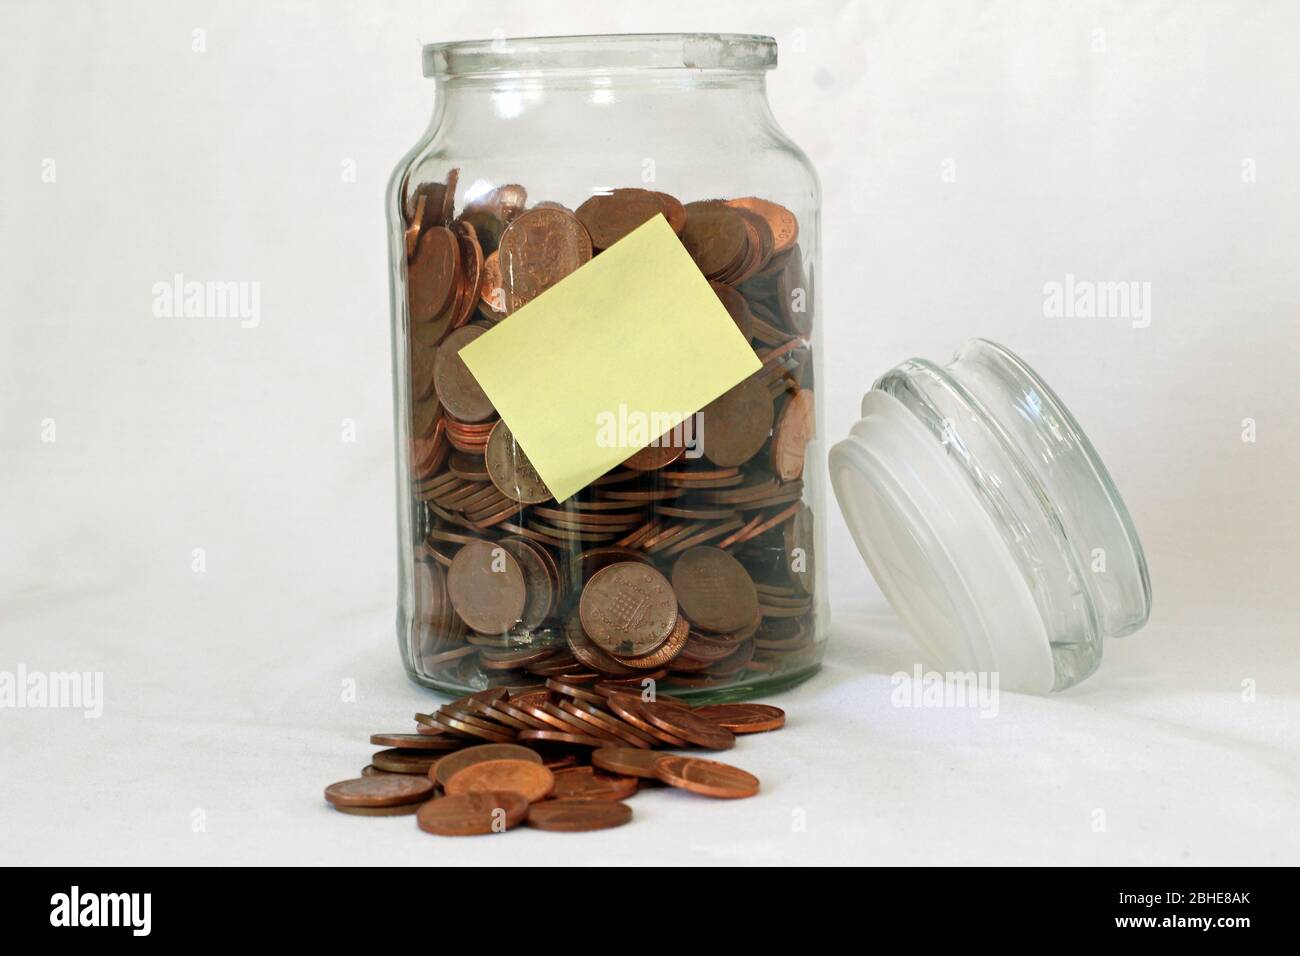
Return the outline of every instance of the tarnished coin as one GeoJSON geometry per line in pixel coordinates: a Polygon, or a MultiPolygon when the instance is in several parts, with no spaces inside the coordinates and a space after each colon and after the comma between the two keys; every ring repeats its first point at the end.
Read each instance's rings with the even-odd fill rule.
{"type": "Polygon", "coordinates": [[[804,507],[785,524],[782,530],[786,564],[790,571],[791,580],[804,594],[811,595],[815,586],[814,541],[814,517],[811,508],[804,507]]]}
{"type": "Polygon", "coordinates": [[[691,710],[659,702],[642,702],[639,713],[658,728],[697,746],[712,750],[730,749],[735,743],[735,735],[708,718],[698,716],[691,710]]]}
{"type": "Polygon", "coordinates": [[[523,504],[533,504],[547,501],[553,497],[550,491],[520,445],[515,440],[504,420],[499,420],[492,429],[486,446],[485,460],[488,473],[494,486],[510,500],[523,504]]]}
{"type": "Polygon", "coordinates": [[[512,792],[477,791],[429,801],[423,804],[417,814],[417,825],[424,831],[440,835],[457,836],[479,835],[502,832],[520,824],[527,816],[529,803],[522,795],[512,792]]]}
{"type": "Polygon", "coordinates": [[[713,290],[728,312],[736,326],[747,340],[753,338],[753,315],[743,294],[738,291],[732,286],[711,280],[710,285],[713,290]]]}
{"type": "Polygon", "coordinates": [[[531,741],[545,743],[556,743],[587,747],[598,748],[607,745],[608,741],[600,738],[584,734],[563,732],[556,730],[527,730],[518,732],[518,739],[522,741],[531,741]]]}
{"type": "Polygon", "coordinates": [[[421,801],[406,804],[382,807],[361,807],[357,806],[333,805],[335,810],[349,815],[382,817],[415,815],[425,801],[421,801]]]}
{"type": "Polygon", "coordinates": [[[377,733],[370,736],[370,744],[390,748],[399,748],[409,750],[446,750],[447,742],[439,737],[413,733],[377,733]]]}
{"type": "Polygon", "coordinates": [[[614,714],[637,729],[672,747],[686,747],[686,741],[666,731],[650,720],[643,707],[648,703],[635,694],[628,693],[612,692],[607,696],[607,705],[614,714]]]}
{"type": "Polygon", "coordinates": [[[632,810],[626,804],[600,800],[548,800],[533,805],[529,808],[527,821],[529,826],[537,829],[561,832],[584,832],[611,828],[628,823],[632,817],[632,810]]]}
{"type": "Polygon", "coordinates": [[[456,292],[459,273],[460,244],[455,234],[444,226],[435,226],[422,234],[408,268],[407,278],[408,300],[412,335],[422,345],[434,347],[442,337],[451,321],[450,309],[456,292]]]}
{"type": "Polygon", "coordinates": [[[595,248],[599,250],[607,248],[650,219],[664,211],[663,203],[656,193],[637,188],[614,189],[610,194],[593,196],[580,205],[574,213],[586,229],[595,248]]]}
{"type": "Polygon", "coordinates": [[[672,568],[673,587],[683,611],[689,620],[702,629],[720,633],[735,632],[755,622],[759,604],[757,590],[748,572],[741,563],[725,551],[715,547],[704,545],[684,551],[672,568]]]}
{"type": "Polygon", "coordinates": [[[662,574],[650,565],[628,561],[610,565],[597,572],[584,586],[579,605],[582,627],[588,637],[602,649],[612,654],[638,656],[653,651],[672,634],[677,620],[677,600],[673,588],[662,574]]]}
{"type": "Polygon", "coordinates": [[[368,807],[383,807],[422,801],[432,795],[433,785],[427,778],[402,775],[381,775],[377,776],[365,776],[333,783],[324,790],[325,800],[337,806],[368,807]]]}
{"type": "Polygon", "coordinates": [[[494,250],[484,260],[479,292],[481,301],[493,320],[498,321],[506,316],[506,302],[504,285],[502,277],[498,252],[494,250]]]}
{"type": "MultiPolygon", "coordinates": [[[[497,544],[509,552],[519,563],[525,577],[527,595],[524,610],[520,616],[524,626],[531,629],[539,627],[553,609],[556,595],[556,578],[552,578],[552,571],[548,568],[546,556],[540,547],[521,537],[509,537],[499,540],[497,544]]],[[[534,651],[525,649],[525,653],[539,653],[534,651]]]]}
{"type": "Polygon", "coordinates": [[[694,714],[714,721],[724,728],[735,734],[744,734],[764,732],[778,729],[785,725],[786,715],[782,709],[771,705],[741,702],[706,705],[693,710],[694,714]]]}
{"type": "Polygon", "coordinates": [[[484,744],[463,749],[445,757],[434,767],[432,775],[438,785],[445,788],[450,778],[458,772],[476,763],[500,760],[519,760],[541,764],[543,759],[531,748],[513,744],[484,744]]]}
{"type": "Polygon", "coordinates": [[[556,799],[579,799],[620,801],[634,795],[637,789],[636,776],[618,775],[598,772],[591,767],[576,767],[555,773],[553,796],[556,799]]]}
{"type": "Polygon", "coordinates": [[[694,447],[694,416],[684,419],[648,445],[636,452],[623,463],[624,467],[640,471],[657,470],[675,462],[683,456],[687,450],[694,447]]]}
{"type": "Polygon", "coordinates": [[[760,782],[754,775],[733,766],[715,761],[672,755],[664,755],[657,758],[656,767],[660,779],[672,786],[710,797],[729,799],[750,797],[758,792],[760,782]]]}
{"type": "Polygon", "coordinates": [[[801,389],[790,396],[777,420],[772,441],[772,464],[774,473],[783,481],[791,481],[802,477],[807,444],[815,435],[815,404],[813,391],[809,389],[801,389]]]}
{"type": "Polygon", "coordinates": [[[734,209],[719,201],[711,200],[686,204],[686,223],[681,235],[681,241],[707,278],[718,278],[726,275],[746,253],[747,237],[744,218],[734,209]]]}
{"type": "Polygon", "coordinates": [[[485,791],[503,791],[519,793],[531,803],[542,799],[552,792],[557,781],[552,772],[540,763],[524,760],[501,759],[472,763],[451,775],[444,787],[445,792],[450,796],[465,793],[485,791]]]}
{"type": "Polygon", "coordinates": [[[690,622],[685,615],[678,614],[676,625],[670,635],[659,647],[649,653],[634,657],[619,655],[612,655],[617,662],[625,666],[644,671],[655,670],[668,664],[678,656],[687,642],[690,632],[690,622]]]}
{"type": "Polygon", "coordinates": [[[524,574],[518,562],[505,548],[488,541],[475,541],[465,545],[457,552],[447,573],[447,585],[449,598],[458,615],[473,630],[487,634],[502,634],[519,620],[524,610],[527,596],[524,574]]]}
{"type": "Polygon", "coordinates": [[[704,456],[720,467],[738,466],[746,462],[762,449],[772,428],[774,409],[772,398],[766,386],[757,378],[748,378],[707,405],[701,412],[703,423],[702,443],[704,456]]]}
{"type": "Polygon", "coordinates": [[[593,250],[590,237],[581,222],[572,214],[562,209],[542,208],[525,212],[512,221],[503,234],[499,248],[499,265],[506,294],[507,311],[511,313],[518,310],[591,259],[593,250]]]}
{"type": "Polygon", "coordinates": [[[371,760],[372,765],[379,769],[398,774],[425,775],[428,771],[440,758],[441,752],[422,750],[392,748],[379,751],[372,755],[371,760]]]}
{"type": "Polygon", "coordinates": [[[642,778],[658,779],[656,764],[661,754],[645,749],[622,747],[604,747],[592,752],[592,763],[597,767],[612,773],[642,778]]]}
{"type": "Polygon", "coordinates": [[[459,354],[460,349],[474,341],[485,333],[485,329],[477,325],[466,325],[449,334],[438,350],[434,365],[435,390],[443,407],[458,420],[471,423],[484,421],[495,413],[495,408],[459,354]]]}

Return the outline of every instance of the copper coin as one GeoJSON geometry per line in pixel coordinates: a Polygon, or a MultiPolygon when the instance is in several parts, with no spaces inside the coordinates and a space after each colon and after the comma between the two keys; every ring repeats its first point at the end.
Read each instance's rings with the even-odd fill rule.
{"type": "Polygon", "coordinates": [[[664,215],[674,232],[680,235],[685,227],[686,219],[686,210],[679,200],[667,193],[661,192],[653,192],[662,205],[664,215]]]}
{"type": "MultiPolygon", "coordinates": [[[[555,602],[555,583],[539,546],[522,538],[512,537],[499,540],[497,544],[509,552],[518,562],[525,576],[527,596],[524,609],[521,615],[521,621],[529,629],[537,628],[551,612],[555,602]]],[[[523,649],[524,656],[538,653],[537,649],[523,649]]]]}
{"type": "Polygon", "coordinates": [[[489,436],[485,453],[486,468],[493,484],[502,494],[514,501],[524,504],[533,504],[550,500],[553,496],[520,445],[515,440],[504,419],[495,424],[489,436]]]}
{"type": "Polygon", "coordinates": [[[500,267],[499,252],[494,250],[484,259],[479,292],[480,300],[489,311],[493,319],[498,320],[506,316],[506,301],[504,285],[500,267]]]}
{"type": "Polygon", "coordinates": [[[589,735],[564,732],[556,730],[530,730],[519,732],[518,739],[525,741],[568,744],[596,748],[606,746],[608,741],[589,735]]]}
{"type": "Polygon", "coordinates": [[[632,817],[632,809],[623,803],[595,800],[547,800],[533,805],[529,808],[527,821],[529,826],[537,829],[561,832],[584,832],[612,828],[628,823],[632,817]]]}
{"type": "Polygon", "coordinates": [[[801,389],[790,396],[777,421],[772,444],[772,463],[775,474],[783,481],[790,481],[802,477],[807,443],[815,436],[814,393],[808,389],[801,389]]]}
{"type": "Polygon", "coordinates": [[[662,755],[655,764],[660,780],[673,786],[706,796],[725,799],[750,797],[758,792],[760,782],[752,774],[730,765],[714,761],[674,755],[662,755]]]}
{"type": "Polygon", "coordinates": [[[408,266],[407,278],[411,333],[416,340],[426,346],[436,345],[446,330],[451,318],[448,312],[456,292],[459,269],[460,246],[456,235],[446,227],[438,226],[427,231],[421,236],[414,256],[408,266]]]}
{"type": "Polygon", "coordinates": [[[377,768],[372,765],[368,765],[362,768],[361,777],[384,776],[405,776],[400,774],[394,774],[388,771],[384,771],[377,768]]]}
{"type": "Polygon", "coordinates": [[[774,410],[772,398],[766,387],[757,379],[749,377],[710,403],[701,412],[703,423],[702,443],[704,456],[711,462],[722,467],[738,466],[752,458],[765,444],[772,427],[774,410]]]}
{"type": "Polygon", "coordinates": [[[725,201],[729,206],[745,208],[758,214],[766,220],[773,237],[773,247],[770,254],[774,256],[785,252],[793,247],[798,237],[798,221],[790,210],[774,202],[756,197],[741,197],[725,201]]]}
{"type": "Polygon", "coordinates": [[[652,566],[638,562],[620,562],[608,566],[597,572],[583,588],[579,606],[583,630],[592,641],[608,653],[638,656],[653,651],[672,634],[677,620],[677,599],[667,579],[652,566]]]}
{"type": "Polygon", "coordinates": [[[486,791],[504,791],[522,794],[530,803],[543,799],[554,790],[556,780],[551,771],[538,762],[523,760],[501,759],[470,764],[451,775],[444,787],[445,792],[450,796],[464,793],[486,791]]]}
{"type": "Polygon", "coordinates": [[[677,657],[687,642],[690,631],[690,622],[685,615],[679,614],[673,631],[666,641],[652,652],[635,657],[620,655],[612,655],[620,664],[639,670],[655,670],[667,664],[677,657]]]}
{"type": "Polygon", "coordinates": [[[658,728],[697,746],[712,750],[730,749],[735,743],[735,735],[708,718],[698,716],[691,710],[655,701],[657,702],[642,702],[639,713],[658,728]]]}
{"type": "Polygon", "coordinates": [[[657,761],[662,755],[651,750],[623,747],[604,747],[592,752],[592,763],[597,767],[610,772],[634,777],[658,779],[658,773],[656,767],[657,761]]]}
{"type": "Polygon", "coordinates": [[[398,748],[410,750],[441,750],[446,749],[447,743],[438,737],[419,734],[403,733],[377,733],[370,736],[370,744],[390,748],[398,748]]]}
{"type": "Polygon", "coordinates": [[[593,196],[581,204],[574,213],[586,229],[593,245],[598,250],[607,248],[650,219],[664,211],[663,203],[655,193],[637,188],[614,189],[610,194],[593,196]]]}
{"type": "Polygon", "coordinates": [[[788,327],[806,338],[811,334],[813,322],[813,291],[811,282],[805,274],[800,250],[797,245],[791,251],[782,270],[778,273],[776,290],[782,316],[788,327]]]}
{"type": "Polygon", "coordinates": [[[384,807],[365,807],[334,805],[334,810],[351,815],[380,817],[416,815],[425,801],[420,801],[406,804],[384,807]]]}
{"type": "Polygon", "coordinates": [[[443,342],[437,353],[434,366],[435,390],[442,405],[453,416],[462,422],[474,423],[482,421],[495,413],[494,407],[459,354],[460,349],[474,341],[485,333],[485,329],[476,325],[467,325],[452,332],[443,342]]]}
{"type": "Polygon", "coordinates": [[[758,595],[753,581],[743,565],[728,553],[718,548],[705,545],[692,548],[682,553],[673,566],[672,573],[673,586],[682,609],[688,619],[702,629],[724,633],[737,631],[754,622],[758,608],[758,595]]]}
{"type": "Polygon", "coordinates": [[[681,235],[681,241],[706,277],[717,278],[725,275],[744,256],[747,242],[744,218],[734,209],[718,201],[705,201],[685,204],[686,223],[681,235]]]}
{"type": "Polygon", "coordinates": [[[695,447],[694,436],[694,415],[683,420],[666,431],[651,443],[642,448],[623,462],[624,467],[640,471],[657,470],[677,461],[689,450],[695,447]]]}
{"type": "Polygon", "coordinates": [[[590,260],[592,256],[591,239],[582,223],[572,214],[562,209],[545,208],[529,210],[513,220],[502,235],[499,251],[499,264],[506,293],[507,311],[513,313],[590,260]]]}
{"type": "Polygon", "coordinates": [[[686,741],[666,731],[650,720],[643,707],[648,703],[635,694],[614,692],[607,696],[607,705],[614,714],[627,722],[637,729],[673,747],[686,747],[686,741]]]}
{"type": "Polygon", "coordinates": [[[439,759],[440,753],[423,750],[409,750],[393,748],[379,751],[372,755],[371,762],[376,768],[393,773],[417,775],[424,775],[439,759]]]}
{"type": "Polygon", "coordinates": [[[477,791],[429,801],[422,805],[417,814],[417,823],[421,830],[439,835],[458,836],[478,835],[502,832],[520,824],[527,816],[529,804],[522,795],[512,792],[477,791]]]}
{"type": "Polygon", "coordinates": [[[780,708],[769,705],[750,703],[725,703],[703,706],[693,710],[694,714],[714,721],[724,728],[736,734],[744,734],[771,731],[784,726],[786,718],[785,712],[780,708]]]}
{"type": "Polygon", "coordinates": [[[584,665],[600,672],[626,676],[636,673],[634,669],[620,664],[590,639],[584,631],[579,614],[575,610],[566,620],[564,634],[568,645],[574,657],[584,665]]]}
{"type": "Polygon", "coordinates": [[[443,758],[433,769],[433,777],[439,785],[445,788],[451,777],[460,771],[476,763],[501,760],[510,760],[531,762],[541,764],[542,760],[538,754],[529,748],[513,744],[486,744],[466,748],[443,758]]]}
{"type": "Polygon", "coordinates": [[[806,595],[811,595],[815,586],[814,543],[814,518],[812,510],[806,507],[798,512],[782,529],[786,566],[790,573],[791,582],[806,595]]]}
{"type": "Polygon", "coordinates": [[[424,801],[433,793],[433,785],[427,778],[392,774],[376,776],[365,776],[338,782],[327,787],[324,792],[325,800],[335,805],[359,807],[382,807],[424,801]]]}
{"type": "Polygon", "coordinates": [[[518,562],[505,548],[489,541],[476,541],[465,545],[457,552],[447,573],[447,587],[450,600],[460,618],[473,630],[489,634],[504,632],[520,619],[525,607],[527,595],[524,574],[518,562]]]}
{"type": "Polygon", "coordinates": [[[555,774],[553,795],[554,799],[575,799],[620,801],[635,794],[637,787],[637,777],[596,772],[592,767],[576,767],[571,769],[563,770],[555,774]]]}

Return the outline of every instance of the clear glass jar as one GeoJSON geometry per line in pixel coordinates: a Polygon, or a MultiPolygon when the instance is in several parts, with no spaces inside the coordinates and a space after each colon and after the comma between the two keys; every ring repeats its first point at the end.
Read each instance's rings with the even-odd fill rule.
{"type": "Polygon", "coordinates": [[[688,34],[570,37],[435,44],[424,48],[424,72],[437,82],[430,128],[394,171],[388,193],[398,489],[398,636],[403,662],[413,681],[450,693],[545,682],[640,687],[647,677],[674,695],[723,700],[767,692],[806,679],[820,664],[829,624],[815,557],[823,535],[822,450],[814,435],[820,367],[813,292],[819,260],[819,185],[808,159],[778,127],[766,100],[765,73],[776,65],[776,42],[757,36],[688,34]],[[765,364],[763,370],[702,411],[699,444],[679,457],[650,450],[562,503],[537,500],[493,476],[530,467],[454,352],[617,239],[628,222],[663,212],[765,364]],[[649,565],[673,588],[676,620],[654,649],[617,654],[588,634],[583,596],[596,572],[628,563],[649,565]],[[541,286],[520,270],[523,224],[551,222],[541,253],[551,265],[541,286]],[[741,448],[722,449],[743,404],[750,434],[741,448]],[[482,584],[489,552],[510,572],[482,584]]]}

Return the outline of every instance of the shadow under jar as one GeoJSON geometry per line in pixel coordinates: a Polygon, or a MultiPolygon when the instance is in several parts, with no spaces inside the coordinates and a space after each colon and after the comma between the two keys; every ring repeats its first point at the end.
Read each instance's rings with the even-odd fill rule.
{"type": "Polygon", "coordinates": [[[776,64],[776,44],[765,37],[695,34],[542,38],[428,45],[423,70],[438,84],[433,118],[425,135],[394,171],[387,197],[390,234],[399,528],[398,639],[411,679],[451,694],[556,681],[600,691],[643,687],[647,678],[670,694],[720,700],[753,696],[797,683],[817,670],[824,648],[829,616],[815,556],[822,540],[824,455],[815,433],[819,368],[814,288],[819,256],[819,185],[809,161],[778,127],[766,100],[765,73],[776,64]],[[663,214],[763,363],[761,370],[700,411],[686,440],[645,448],[561,504],[553,499],[457,352],[643,223],[663,214]]]}

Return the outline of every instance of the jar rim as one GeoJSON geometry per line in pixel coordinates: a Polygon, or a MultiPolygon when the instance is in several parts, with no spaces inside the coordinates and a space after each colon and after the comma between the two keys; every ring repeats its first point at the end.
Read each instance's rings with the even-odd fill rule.
{"type": "Polygon", "coordinates": [[[771,36],[724,33],[647,33],[643,34],[576,35],[512,38],[505,37],[426,44],[422,54],[424,76],[436,78],[560,71],[607,72],[629,70],[708,70],[738,72],[762,72],[777,66],[777,43],[771,36]]]}

